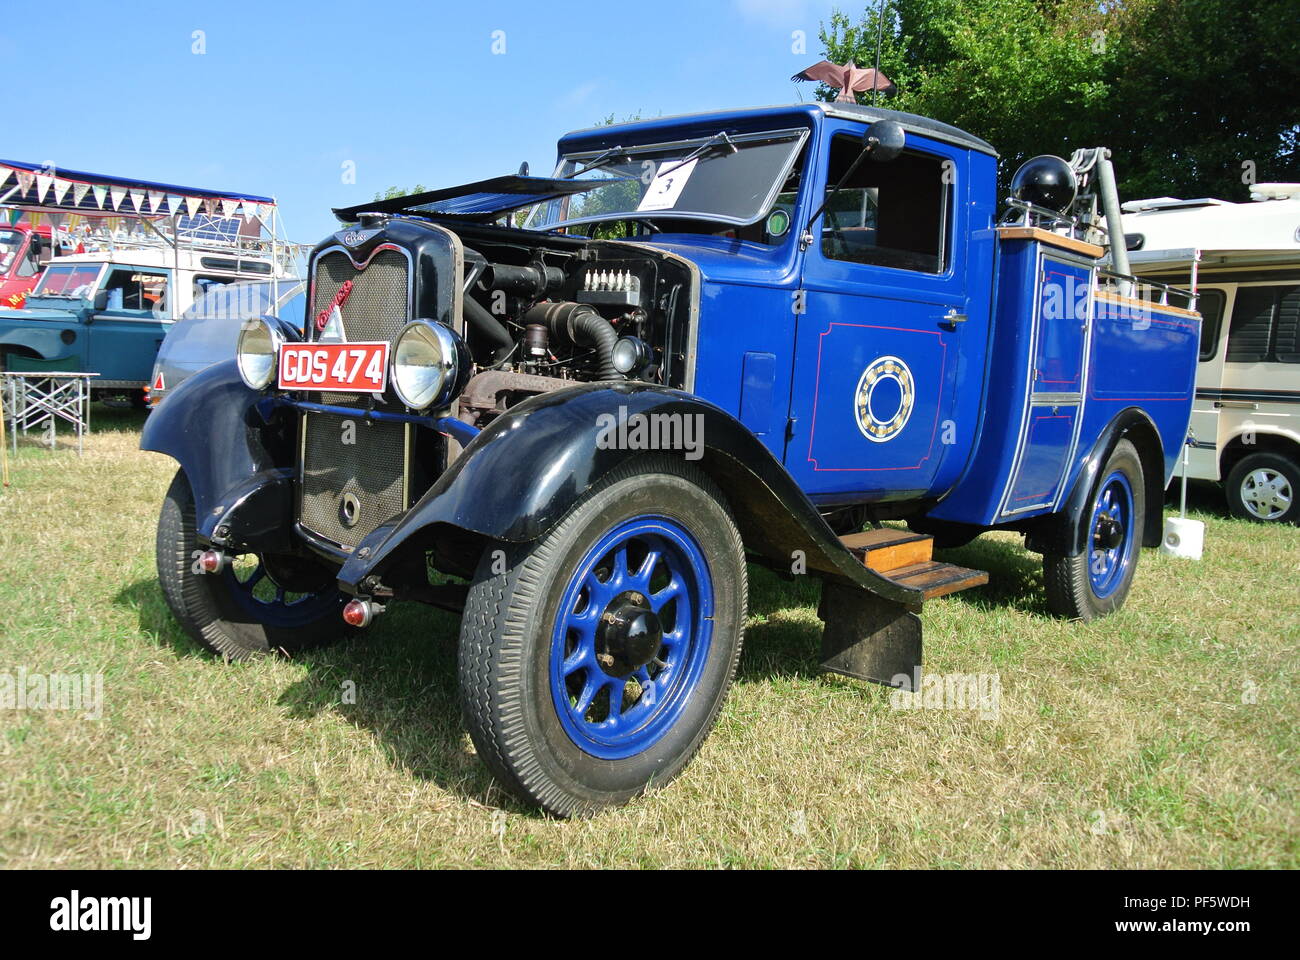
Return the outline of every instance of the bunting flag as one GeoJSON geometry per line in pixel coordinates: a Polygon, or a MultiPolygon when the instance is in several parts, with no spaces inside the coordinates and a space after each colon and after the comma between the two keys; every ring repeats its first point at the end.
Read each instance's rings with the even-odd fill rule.
{"type": "Polygon", "coordinates": [[[144,190],[130,189],[129,194],[137,214],[141,214],[145,212],[145,205],[146,195],[144,190]]]}
{"type": "Polygon", "coordinates": [[[56,178],[54,182],[54,190],[55,202],[61,206],[73,184],[69,181],[56,178]]]}
{"type": "Polygon", "coordinates": [[[169,214],[176,215],[182,213],[182,208],[183,198],[177,195],[167,194],[166,199],[169,214]]]}
{"type": "Polygon", "coordinates": [[[73,195],[74,205],[80,207],[87,193],[90,189],[90,185],[79,182],[73,183],[73,195]]]}
{"type": "Polygon", "coordinates": [[[127,192],[125,188],[119,187],[110,187],[109,191],[111,199],[111,204],[110,209],[116,210],[120,210],[125,199],[127,192]]]}
{"type": "Polygon", "coordinates": [[[18,171],[16,175],[20,184],[21,192],[24,196],[31,190],[34,180],[34,175],[30,173],[18,171]]]}
{"type": "Polygon", "coordinates": [[[39,203],[45,203],[45,198],[53,183],[54,179],[52,176],[36,175],[37,189],[37,198],[39,203]]]}
{"type": "Polygon", "coordinates": [[[92,185],[91,188],[95,205],[97,209],[104,209],[106,200],[108,196],[108,188],[100,185],[92,185]]]}
{"type": "Polygon", "coordinates": [[[149,191],[148,198],[150,211],[155,213],[159,212],[159,208],[164,199],[164,194],[161,192],[149,191]]]}
{"type": "Polygon", "coordinates": [[[192,217],[198,215],[202,208],[202,199],[194,197],[185,197],[185,205],[189,215],[192,217]]]}

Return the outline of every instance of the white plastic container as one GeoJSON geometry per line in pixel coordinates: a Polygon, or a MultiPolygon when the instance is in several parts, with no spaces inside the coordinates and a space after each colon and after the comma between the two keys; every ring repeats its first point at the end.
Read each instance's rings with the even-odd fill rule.
{"type": "Polygon", "coordinates": [[[1163,541],[1161,547],[1161,552],[1173,556],[1197,560],[1201,560],[1203,552],[1205,527],[1203,522],[1182,517],[1170,517],[1165,520],[1163,541]]]}

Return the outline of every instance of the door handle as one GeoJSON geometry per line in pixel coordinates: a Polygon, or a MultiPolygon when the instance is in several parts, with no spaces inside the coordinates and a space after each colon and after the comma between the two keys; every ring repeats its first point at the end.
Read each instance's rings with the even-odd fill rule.
{"type": "Polygon", "coordinates": [[[955,330],[959,324],[966,322],[968,318],[966,314],[958,312],[955,308],[950,308],[948,312],[943,316],[940,322],[943,325],[955,330]]]}

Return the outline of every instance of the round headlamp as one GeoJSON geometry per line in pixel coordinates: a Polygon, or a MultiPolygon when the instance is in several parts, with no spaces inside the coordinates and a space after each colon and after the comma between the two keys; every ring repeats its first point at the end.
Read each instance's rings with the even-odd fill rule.
{"type": "Polygon", "coordinates": [[[462,339],[445,325],[429,320],[415,320],[407,325],[398,336],[393,353],[392,368],[392,384],[398,396],[405,405],[414,410],[445,407],[463,388],[471,367],[469,351],[462,339]]]}
{"type": "Polygon", "coordinates": [[[636,337],[626,336],[617,340],[612,351],[612,363],[617,371],[625,375],[641,371],[652,359],[651,351],[645,343],[636,337]]]}
{"type": "Polygon", "coordinates": [[[275,378],[278,354],[283,338],[273,324],[265,318],[252,318],[245,321],[241,328],[237,343],[236,355],[239,372],[247,386],[254,390],[264,390],[275,378]]]}

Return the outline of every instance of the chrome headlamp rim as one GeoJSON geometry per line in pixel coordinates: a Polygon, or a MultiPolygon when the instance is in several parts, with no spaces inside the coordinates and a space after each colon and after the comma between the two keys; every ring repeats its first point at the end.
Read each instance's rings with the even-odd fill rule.
{"type": "Polygon", "coordinates": [[[470,372],[469,351],[462,338],[444,324],[430,319],[418,318],[407,323],[393,341],[392,358],[390,362],[390,383],[399,400],[411,410],[421,411],[445,408],[459,395],[470,372]],[[424,337],[427,344],[435,345],[439,355],[437,366],[438,379],[416,391],[402,374],[403,341],[409,337],[424,337]]]}
{"type": "Polygon", "coordinates": [[[250,317],[242,323],[236,346],[236,361],[241,378],[250,389],[261,391],[269,387],[276,379],[280,349],[285,342],[285,338],[279,329],[277,323],[266,317],[250,317]],[[265,330],[270,349],[266,352],[255,353],[245,349],[246,337],[265,330]],[[246,367],[245,355],[251,356],[268,357],[270,361],[262,375],[256,376],[246,367]]]}

